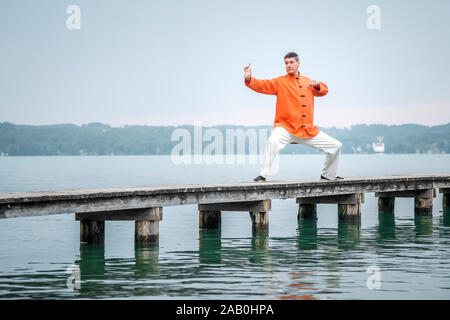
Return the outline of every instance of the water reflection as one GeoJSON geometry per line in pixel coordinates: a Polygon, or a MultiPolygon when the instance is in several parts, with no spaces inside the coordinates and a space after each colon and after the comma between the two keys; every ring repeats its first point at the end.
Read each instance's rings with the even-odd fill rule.
{"type": "Polygon", "coordinates": [[[263,230],[259,230],[258,232],[253,231],[252,236],[252,249],[256,251],[262,251],[267,252],[267,251],[269,247],[269,233],[267,229],[263,230]]]}
{"type": "Polygon", "coordinates": [[[24,270],[0,274],[0,297],[7,298],[14,296],[41,298],[102,298],[127,297],[210,298],[214,296],[225,299],[258,298],[300,299],[345,298],[360,298],[359,294],[369,294],[365,283],[367,264],[374,259],[381,269],[388,268],[397,276],[391,290],[402,287],[399,297],[407,297],[422,288],[433,288],[441,298],[445,293],[445,288],[427,286],[426,274],[433,271],[442,283],[448,282],[448,277],[438,269],[447,267],[450,232],[450,210],[446,210],[441,217],[435,217],[436,223],[433,227],[433,216],[422,215],[394,217],[393,213],[378,213],[378,223],[361,230],[360,222],[339,221],[337,227],[319,228],[316,220],[304,219],[298,221],[297,234],[289,237],[269,237],[268,230],[255,232],[248,238],[222,238],[221,229],[199,230],[198,245],[186,250],[166,250],[164,244],[135,245],[134,252],[126,252],[123,257],[105,257],[105,245],[80,243],[78,260],[71,259],[59,268],[46,267],[43,271],[27,274],[24,270]],[[67,263],[79,266],[81,284],[79,289],[71,291],[66,288],[67,272],[67,263]],[[425,284],[412,283],[401,275],[415,272],[415,277],[422,278],[425,284]],[[419,260],[417,249],[422,249],[419,260]],[[417,270],[426,270],[423,274],[417,270]]]}
{"type": "Polygon", "coordinates": [[[251,251],[249,255],[249,262],[258,264],[262,264],[266,267],[266,262],[268,262],[270,253],[269,250],[269,233],[267,229],[262,229],[264,230],[252,231],[251,247],[251,251]]]}
{"type": "Polygon", "coordinates": [[[135,276],[139,277],[148,275],[150,273],[160,273],[159,260],[159,245],[154,243],[150,244],[143,245],[141,244],[135,244],[135,273],[134,271],[135,276]]]}
{"type": "Polygon", "coordinates": [[[152,285],[151,279],[156,277],[160,274],[159,259],[159,247],[157,244],[135,245],[135,255],[134,259],[124,258],[115,258],[105,259],[105,246],[102,244],[90,244],[80,243],[80,259],[75,261],[74,264],[79,266],[80,274],[80,288],[73,292],[81,298],[88,297],[113,297],[122,294],[132,288],[132,295],[141,296],[153,296],[161,294],[159,286],[152,285]],[[142,283],[137,285],[135,284],[139,282],[147,282],[146,284],[142,283]],[[124,285],[122,281],[128,282],[128,285],[124,285]]]}
{"type": "Polygon", "coordinates": [[[157,279],[160,275],[159,254],[159,246],[157,243],[141,244],[135,243],[135,261],[133,279],[133,296],[159,296],[161,293],[161,289],[159,284],[152,279],[157,279]]]}
{"type": "Polygon", "coordinates": [[[431,235],[433,231],[433,217],[430,213],[429,215],[416,214],[414,218],[415,230],[415,232],[416,236],[420,236],[431,235]]]}
{"type": "Polygon", "coordinates": [[[317,219],[298,219],[298,227],[297,231],[298,237],[297,246],[298,244],[298,249],[303,250],[312,250],[317,249],[317,219]]]}
{"type": "Polygon", "coordinates": [[[314,291],[319,289],[311,282],[307,281],[307,277],[312,275],[312,273],[291,272],[290,274],[291,283],[288,285],[291,293],[286,295],[282,295],[276,296],[276,298],[286,300],[317,300],[313,293],[309,294],[303,294],[302,290],[310,291],[314,291]]]}
{"type": "Polygon", "coordinates": [[[442,225],[446,227],[450,227],[450,207],[444,207],[442,219],[442,225]]]}
{"type": "Polygon", "coordinates": [[[338,248],[347,250],[349,249],[353,249],[360,243],[361,237],[361,223],[359,219],[355,221],[338,221],[338,248]]]}
{"type": "Polygon", "coordinates": [[[219,264],[223,261],[221,257],[222,249],[221,228],[214,229],[199,229],[199,262],[203,264],[219,264]]]}
{"type": "Polygon", "coordinates": [[[396,232],[395,219],[395,215],[392,213],[380,212],[378,215],[378,238],[377,238],[379,241],[394,240],[396,239],[395,230],[396,232]]]}
{"type": "MultiPolygon", "coordinates": [[[[448,239],[450,238],[450,208],[448,208],[444,207],[443,214],[440,218],[439,226],[443,226],[439,228],[439,236],[442,240],[441,241],[441,247],[444,245],[445,241],[450,242],[448,239]]],[[[450,246],[446,246],[449,247],[450,247],[450,246]]]]}
{"type": "Polygon", "coordinates": [[[79,266],[80,272],[80,284],[79,293],[82,295],[92,295],[96,296],[103,294],[103,288],[97,282],[105,279],[105,249],[104,244],[92,244],[80,243],[80,259],[76,260],[74,264],[79,266]]]}

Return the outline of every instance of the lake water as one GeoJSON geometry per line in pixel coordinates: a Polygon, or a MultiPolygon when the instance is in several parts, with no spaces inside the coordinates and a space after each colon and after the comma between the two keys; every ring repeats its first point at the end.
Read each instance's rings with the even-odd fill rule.
{"type": "MultiPolygon", "coordinates": [[[[337,204],[318,204],[318,221],[298,223],[296,199],[272,200],[268,234],[252,234],[250,218],[248,212],[222,212],[222,229],[206,231],[198,228],[197,205],[164,207],[164,217],[160,224],[160,245],[134,247],[134,221],[105,222],[105,245],[88,245],[79,243],[79,222],[75,221],[73,213],[37,217],[0,219],[0,299],[76,299],[80,298],[171,299],[450,299],[450,212],[442,212],[442,194],[437,192],[433,207],[433,215],[429,217],[414,217],[414,198],[396,198],[394,215],[378,215],[377,200],[372,193],[365,193],[360,225],[337,222],[337,204]],[[368,289],[369,265],[379,269],[379,288],[368,289]],[[79,270],[80,286],[67,287],[67,279],[76,277],[79,270]]],[[[0,192],[164,185],[199,183],[223,183],[249,181],[258,174],[259,164],[207,165],[174,165],[169,156],[108,156],[66,157],[0,157],[0,192]]],[[[400,174],[450,174],[450,155],[352,155],[342,154],[338,174],[345,177],[358,177],[400,174]]],[[[283,180],[319,178],[324,155],[280,155],[280,172],[272,179],[283,180]]]]}

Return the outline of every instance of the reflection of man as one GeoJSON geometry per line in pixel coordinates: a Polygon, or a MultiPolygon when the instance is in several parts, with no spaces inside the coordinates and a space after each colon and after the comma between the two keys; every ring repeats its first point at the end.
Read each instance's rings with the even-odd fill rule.
{"type": "Polygon", "coordinates": [[[328,92],[328,87],[322,82],[312,81],[307,77],[301,75],[298,71],[300,64],[298,55],[290,51],[284,58],[287,74],[270,80],[262,80],[253,78],[250,62],[244,69],[245,85],[257,92],[272,95],[277,95],[276,111],[273,131],[267,142],[263,163],[260,174],[254,181],[265,181],[270,172],[274,160],[280,151],[288,144],[301,144],[313,147],[326,153],[326,156],[321,175],[321,179],[331,180],[344,179],[336,175],[342,146],[341,142],[329,136],[313,125],[314,109],[314,97],[325,96],[328,92]]]}

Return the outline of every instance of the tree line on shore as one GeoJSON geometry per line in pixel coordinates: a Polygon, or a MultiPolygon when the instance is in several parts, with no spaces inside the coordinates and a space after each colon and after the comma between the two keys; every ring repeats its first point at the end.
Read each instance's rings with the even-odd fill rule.
{"type": "MultiPolygon", "coordinates": [[[[156,126],[128,125],[116,127],[100,123],[90,123],[79,126],[74,124],[37,125],[20,125],[2,121],[0,125],[0,155],[17,156],[52,155],[170,155],[173,148],[181,141],[171,139],[175,129],[182,129],[194,135],[194,126],[190,125],[176,126],[156,126]]],[[[386,153],[450,153],[450,123],[444,125],[428,126],[413,124],[396,125],[366,124],[354,125],[349,128],[319,127],[324,132],[342,142],[342,153],[375,153],[372,144],[377,141],[377,137],[382,137],[386,153]]],[[[247,126],[221,125],[219,126],[203,127],[203,131],[213,128],[219,130],[224,137],[228,130],[267,130],[267,138],[273,126],[247,126]]],[[[320,151],[300,145],[290,144],[279,153],[284,154],[305,154],[320,153],[320,151]]],[[[249,152],[248,143],[246,143],[245,152],[249,152]]],[[[209,142],[204,141],[202,147],[207,146],[209,142]]]]}

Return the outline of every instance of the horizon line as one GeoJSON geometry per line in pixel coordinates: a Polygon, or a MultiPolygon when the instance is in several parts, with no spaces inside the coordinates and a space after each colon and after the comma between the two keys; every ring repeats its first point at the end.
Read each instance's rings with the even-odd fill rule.
{"type": "MultiPolygon", "coordinates": [[[[175,124],[130,124],[114,125],[97,121],[93,121],[84,123],[74,123],[64,122],[58,123],[38,124],[15,123],[8,121],[2,121],[0,124],[8,123],[13,125],[24,126],[46,126],[69,125],[73,125],[81,127],[85,125],[95,124],[99,124],[108,126],[114,128],[121,128],[127,126],[136,126],[159,127],[174,127],[193,126],[210,127],[227,126],[250,127],[259,127],[268,126],[273,127],[273,124],[255,124],[251,125],[241,124],[229,124],[229,123],[209,125],[202,125],[200,121],[195,123],[175,124]]],[[[374,123],[356,123],[349,126],[323,126],[317,125],[317,127],[328,128],[334,128],[341,129],[350,128],[354,126],[359,126],[363,125],[370,126],[394,126],[415,125],[427,127],[431,127],[442,126],[450,124],[450,122],[439,124],[430,125],[415,123],[409,123],[396,124],[374,123]]]]}

